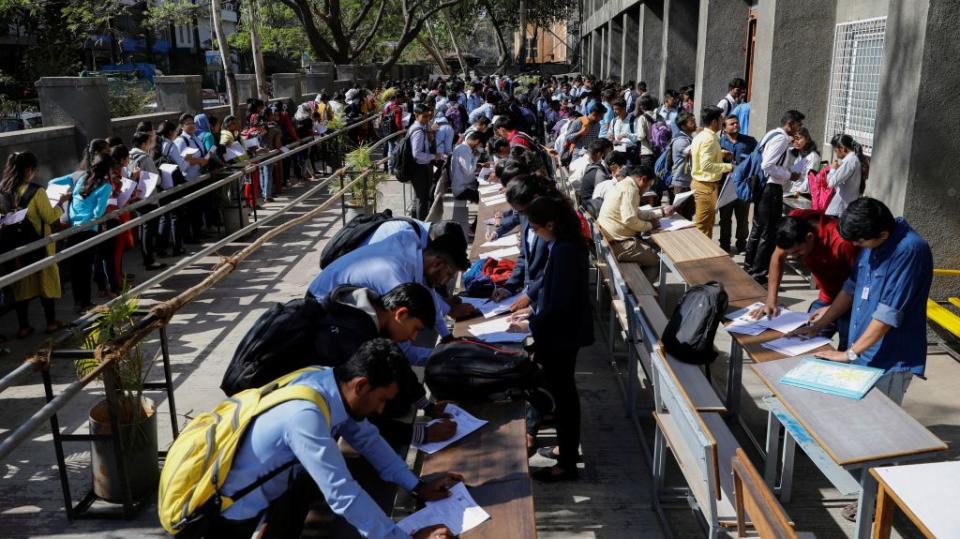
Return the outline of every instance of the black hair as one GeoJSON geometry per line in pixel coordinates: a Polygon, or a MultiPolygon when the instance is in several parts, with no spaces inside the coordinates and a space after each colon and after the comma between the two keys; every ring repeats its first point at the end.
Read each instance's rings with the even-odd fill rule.
{"type": "Polygon", "coordinates": [[[121,161],[129,157],[129,149],[123,144],[112,146],[110,155],[114,162],[115,166],[120,164],[121,161]]]}
{"type": "Polygon", "coordinates": [[[625,109],[626,109],[626,103],[625,99],[621,98],[618,98],[611,103],[615,107],[619,107],[625,109]]]}
{"type": "Polygon", "coordinates": [[[416,115],[428,113],[430,112],[430,108],[426,105],[422,103],[419,103],[413,106],[413,113],[416,115]]]}
{"type": "Polygon", "coordinates": [[[784,125],[789,122],[795,122],[793,123],[801,122],[805,119],[805,115],[795,110],[792,109],[785,112],[782,116],[780,122],[781,125],[784,125]]]}
{"type": "Polygon", "coordinates": [[[222,126],[218,117],[213,115],[208,114],[207,116],[208,124],[212,132],[215,126],[222,126]]]}
{"type": "Polygon", "coordinates": [[[501,184],[501,185],[506,186],[513,179],[517,177],[530,174],[532,172],[528,163],[524,160],[511,158],[498,163],[498,166],[502,164],[503,166],[498,170],[494,169],[501,184]]]}
{"type": "Polygon", "coordinates": [[[82,189],[80,193],[81,197],[86,198],[95,190],[109,180],[110,174],[114,164],[113,159],[108,155],[99,154],[95,157],[85,178],[82,189]]]}
{"type": "Polygon", "coordinates": [[[170,121],[166,120],[160,124],[158,131],[157,129],[157,134],[164,138],[169,138],[170,134],[176,133],[177,125],[170,121]]]}
{"type": "Polygon", "coordinates": [[[686,123],[692,118],[694,118],[693,114],[689,112],[683,111],[678,114],[675,121],[676,126],[682,130],[682,126],[686,123]]]}
{"type": "Polygon", "coordinates": [[[730,80],[728,84],[728,90],[739,89],[746,89],[746,81],[741,78],[735,78],[730,80]]]}
{"type": "Polygon", "coordinates": [[[109,145],[106,139],[96,138],[97,139],[92,139],[84,150],[84,154],[76,170],[81,171],[87,171],[90,167],[94,158],[105,150],[109,148],[109,145]]]}
{"type": "Polygon", "coordinates": [[[814,233],[813,227],[808,220],[797,217],[789,216],[784,218],[778,228],[776,236],[776,246],[782,249],[790,249],[805,241],[807,233],[814,233]]]}
{"type": "Polygon", "coordinates": [[[646,82],[645,81],[641,81],[637,83],[637,89],[642,89],[640,90],[646,91],[648,87],[646,82]]]}
{"type": "Polygon", "coordinates": [[[493,123],[494,130],[503,128],[509,130],[513,128],[512,123],[509,118],[504,116],[499,116],[501,117],[497,117],[493,123]]]}
{"type": "Polygon", "coordinates": [[[609,167],[609,166],[614,165],[621,167],[625,166],[629,161],[627,152],[620,152],[614,151],[607,155],[604,159],[605,164],[609,167]]]}
{"type": "Polygon", "coordinates": [[[0,192],[6,195],[10,198],[15,210],[19,203],[20,196],[18,190],[26,182],[28,171],[35,170],[38,166],[38,159],[32,152],[28,151],[22,152],[14,152],[8,156],[4,167],[2,179],[0,179],[0,192]]]}
{"type": "Polygon", "coordinates": [[[658,105],[657,99],[651,95],[647,94],[640,97],[637,104],[641,111],[651,111],[655,109],[658,105]]]}
{"type": "Polygon", "coordinates": [[[423,285],[416,283],[404,283],[395,287],[380,298],[384,308],[391,311],[404,307],[408,309],[413,317],[419,319],[425,326],[432,327],[436,316],[436,309],[433,297],[423,285]]]}
{"type": "Polygon", "coordinates": [[[819,151],[816,143],[814,139],[807,128],[804,127],[799,130],[797,134],[806,138],[808,142],[805,147],[800,150],[805,154],[809,154],[811,152],[817,152],[819,151]]]}
{"type": "Polygon", "coordinates": [[[524,174],[512,178],[506,184],[506,189],[505,196],[509,204],[515,204],[523,206],[527,206],[535,199],[539,197],[548,197],[562,199],[563,195],[558,190],[555,183],[547,179],[537,175],[531,174],[524,174]]]}
{"type": "Polygon", "coordinates": [[[151,134],[147,131],[138,131],[133,135],[132,139],[132,143],[134,147],[141,147],[145,145],[149,142],[151,134]]]}
{"type": "Polygon", "coordinates": [[[645,164],[629,167],[628,166],[627,173],[628,176],[645,177],[649,179],[655,179],[657,176],[654,167],[648,164],[645,164]]]}
{"type": "Polygon", "coordinates": [[[525,213],[529,222],[543,227],[549,223],[554,223],[554,230],[557,240],[564,241],[569,241],[582,246],[586,242],[581,234],[580,221],[572,206],[564,199],[543,196],[535,199],[526,207],[525,213]]]}
{"type": "Polygon", "coordinates": [[[885,231],[892,234],[896,226],[896,220],[887,206],[880,201],[869,197],[862,197],[851,202],[841,216],[839,224],[839,231],[842,237],[849,241],[871,240],[879,237],[885,231]]]}
{"type": "Polygon", "coordinates": [[[592,154],[601,154],[607,150],[613,147],[612,143],[609,139],[603,138],[598,138],[590,143],[588,147],[588,151],[592,154]]]}
{"type": "Polygon", "coordinates": [[[237,116],[233,115],[229,115],[224,118],[222,125],[222,127],[224,127],[237,120],[238,120],[237,116]]]}
{"type": "Polygon", "coordinates": [[[139,122],[136,127],[135,132],[149,132],[154,130],[152,121],[146,120],[139,122]]]}
{"type": "Polygon", "coordinates": [[[112,148],[112,147],[123,144],[123,140],[121,137],[117,136],[111,136],[111,137],[106,138],[108,147],[112,148]]]}
{"type": "Polygon", "coordinates": [[[182,114],[181,114],[178,120],[179,125],[183,126],[183,125],[189,121],[190,122],[194,122],[194,116],[188,113],[184,113],[182,114]]]}
{"type": "Polygon", "coordinates": [[[489,153],[495,155],[499,154],[500,150],[505,147],[509,147],[509,143],[506,139],[499,137],[495,137],[489,141],[489,153]]]}
{"type": "Polygon", "coordinates": [[[479,131],[473,130],[467,133],[464,138],[465,141],[473,139],[474,140],[482,140],[483,136],[482,135],[479,131]]]}
{"type": "Polygon", "coordinates": [[[714,121],[720,121],[723,117],[723,111],[718,107],[711,105],[702,108],[701,115],[701,125],[705,127],[712,123],[714,121]]]}
{"type": "Polygon", "coordinates": [[[366,377],[372,389],[387,387],[405,378],[410,368],[408,361],[399,347],[390,340],[382,338],[375,338],[362,344],[349,360],[333,368],[336,383],[346,383],[358,377],[366,377]]]}
{"type": "Polygon", "coordinates": [[[490,123],[490,119],[486,116],[481,114],[479,116],[474,123],[486,126],[491,124],[490,123]]]}

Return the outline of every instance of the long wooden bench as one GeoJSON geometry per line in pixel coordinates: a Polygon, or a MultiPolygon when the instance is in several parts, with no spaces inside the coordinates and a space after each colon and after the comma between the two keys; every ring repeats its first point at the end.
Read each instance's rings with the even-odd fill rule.
{"type": "Polygon", "coordinates": [[[735,499],[735,508],[737,516],[737,533],[739,537],[747,537],[747,518],[756,532],[760,538],[793,539],[811,538],[815,537],[812,533],[796,532],[792,523],[781,505],[772,494],[742,448],[738,448],[733,457],[731,465],[733,476],[735,499]]]}

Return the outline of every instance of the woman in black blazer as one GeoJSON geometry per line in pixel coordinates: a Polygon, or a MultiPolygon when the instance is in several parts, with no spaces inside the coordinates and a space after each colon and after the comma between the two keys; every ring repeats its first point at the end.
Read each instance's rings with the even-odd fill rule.
{"type": "Polygon", "coordinates": [[[575,381],[576,357],[580,347],[593,343],[593,327],[588,288],[588,253],[585,239],[581,236],[579,219],[568,199],[557,197],[541,197],[534,200],[525,210],[531,228],[547,245],[549,252],[541,289],[536,302],[532,307],[515,313],[511,327],[516,331],[530,331],[534,339],[534,359],[542,365],[547,382],[556,402],[555,415],[558,444],[557,448],[542,448],[540,454],[559,460],[556,466],[539,470],[533,477],[546,482],[576,479],[578,475],[577,465],[580,439],[580,404],[575,381]]]}

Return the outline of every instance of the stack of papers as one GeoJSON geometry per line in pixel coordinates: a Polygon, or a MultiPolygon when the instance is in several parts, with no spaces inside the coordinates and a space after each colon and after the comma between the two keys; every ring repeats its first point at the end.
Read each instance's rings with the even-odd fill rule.
{"type": "Polygon", "coordinates": [[[160,184],[163,189],[169,189],[174,187],[173,175],[179,167],[175,164],[161,164],[159,167],[161,180],[160,184]]]}
{"type": "Polygon", "coordinates": [[[764,316],[759,319],[754,319],[750,316],[751,312],[764,306],[764,302],[756,302],[750,306],[725,315],[726,318],[732,321],[725,329],[730,333],[736,333],[750,335],[758,335],[769,329],[786,334],[804,325],[808,322],[810,315],[806,313],[794,312],[782,307],[779,315],[772,319],[764,316]]]}
{"type": "Polygon", "coordinates": [[[26,218],[27,212],[27,208],[14,212],[7,213],[0,221],[0,225],[5,226],[13,225],[22,222],[26,218]]]}
{"type": "Polygon", "coordinates": [[[680,216],[675,216],[673,217],[665,217],[660,220],[660,226],[658,230],[665,231],[674,231],[683,229],[693,227],[694,223],[680,216]]]}
{"type": "Polygon", "coordinates": [[[823,337],[815,337],[807,339],[796,337],[789,338],[785,337],[761,344],[763,347],[782,354],[789,357],[799,356],[825,345],[829,345],[831,340],[823,337]]]}
{"type": "Polygon", "coordinates": [[[507,202],[505,194],[499,194],[481,199],[481,202],[486,205],[490,206],[505,203],[507,202]]]}
{"type": "Polygon", "coordinates": [[[450,488],[451,495],[447,498],[438,501],[426,502],[425,508],[400,521],[398,525],[403,531],[411,535],[421,529],[440,524],[446,526],[454,535],[459,536],[489,519],[490,515],[479,506],[472,497],[463,483],[458,483],[450,488]]]}
{"type": "Polygon", "coordinates": [[[513,246],[501,248],[493,251],[489,251],[481,254],[480,256],[486,258],[492,258],[499,259],[519,255],[520,253],[520,249],[518,245],[513,245],[513,246]]]}
{"type": "Polygon", "coordinates": [[[181,157],[185,159],[191,157],[196,157],[200,154],[200,150],[196,148],[190,147],[185,147],[181,153],[181,157]]]}
{"type": "MultiPolygon", "coordinates": [[[[482,427],[488,421],[477,418],[455,404],[448,403],[444,409],[444,413],[449,414],[452,420],[457,424],[457,429],[453,437],[441,442],[423,443],[415,447],[427,454],[432,454],[456,442],[482,427]]],[[[441,421],[441,419],[436,419],[426,424],[428,426],[441,421]]]]}
{"type": "Polygon", "coordinates": [[[853,399],[860,399],[868,392],[883,374],[885,370],[863,366],[839,363],[813,358],[804,358],[803,362],[789,371],[780,379],[780,383],[853,399]]]}
{"type": "Polygon", "coordinates": [[[260,146],[260,141],[258,137],[251,137],[244,141],[244,148],[256,148],[260,146]]]}
{"type": "Polygon", "coordinates": [[[686,202],[689,198],[693,196],[693,191],[688,191],[675,195],[673,203],[673,207],[677,207],[686,202]]]}
{"type": "Polygon", "coordinates": [[[476,337],[484,341],[492,343],[519,343],[523,341],[529,333],[509,332],[510,323],[507,316],[482,322],[475,323],[467,327],[468,331],[476,337]]]}
{"type": "Polygon", "coordinates": [[[141,171],[139,182],[137,188],[138,195],[141,200],[146,199],[153,195],[155,191],[160,179],[159,175],[145,171],[141,171]]]}
{"type": "Polygon", "coordinates": [[[126,206],[130,199],[137,189],[137,182],[127,178],[122,178],[122,183],[120,193],[117,199],[117,206],[120,207],[126,206]]]}
{"type": "Polygon", "coordinates": [[[497,302],[489,299],[477,298],[461,297],[462,302],[473,305],[485,318],[491,318],[509,312],[511,305],[518,300],[522,294],[517,294],[497,302]]]}
{"type": "Polygon", "coordinates": [[[511,246],[518,245],[519,241],[519,235],[508,235],[495,240],[491,240],[481,244],[481,247],[507,247],[511,246]]]}
{"type": "Polygon", "coordinates": [[[61,197],[69,191],[72,185],[67,184],[54,184],[50,183],[46,189],[47,196],[50,201],[51,205],[55,205],[59,203],[61,197]]]}
{"type": "Polygon", "coordinates": [[[245,149],[241,146],[239,142],[234,142],[234,143],[226,147],[225,152],[224,159],[228,162],[246,155],[245,149]]]}
{"type": "Polygon", "coordinates": [[[486,186],[479,187],[478,191],[480,195],[489,195],[497,193],[501,190],[502,186],[496,183],[485,185],[486,186]]]}

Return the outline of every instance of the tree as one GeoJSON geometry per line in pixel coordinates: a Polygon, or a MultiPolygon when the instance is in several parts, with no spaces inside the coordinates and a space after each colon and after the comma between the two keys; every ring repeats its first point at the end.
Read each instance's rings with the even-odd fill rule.
{"type": "Polygon", "coordinates": [[[219,15],[221,12],[221,4],[220,0],[211,0],[211,20],[223,67],[225,83],[230,111],[231,115],[237,116],[238,112],[238,94],[232,59],[231,50],[223,30],[221,17],[219,15]]]}
{"type": "Polygon", "coordinates": [[[505,32],[519,29],[524,39],[520,44],[520,54],[516,55],[526,60],[526,28],[531,23],[535,28],[548,27],[555,23],[568,20],[577,7],[577,3],[566,0],[522,0],[518,9],[517,0],[482,0],[477,5],[489,19],[496,32],[500,59],[498,68],[502,70],[510,66],[512,55],[507,46],[503,36],[505,32]]]}

